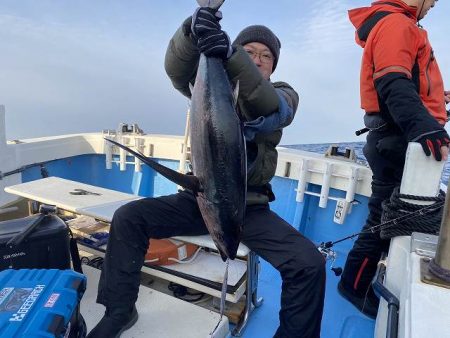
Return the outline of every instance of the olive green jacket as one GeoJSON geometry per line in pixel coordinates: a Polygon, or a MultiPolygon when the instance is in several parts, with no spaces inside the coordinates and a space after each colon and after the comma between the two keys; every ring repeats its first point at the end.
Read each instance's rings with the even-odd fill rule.
{"type": "MultiPolygon", "coordinates": [[[[241,46],[236,46],[232,55],[224,64],[230,80],[234,86],[239,80],[238,109],[246,121],[252,121],[261,116],[267,116],[279,110],[280,94],[284,97],[295,114],[300,99],[294,89],[284,82],[271,82],[264,79],[257,67],[241,46]]],[[[165,69],[175,88],[190,99],[189,83],[194,83],[199,61],[199,51],[191,39],[186,23],[178,29],[170,41],[165,58],[165,69]]],[[[277,154],[276,147],[281,140],[282,129],[268,133],[258,134],[251,142],[247,142],[248,157],[252,159],[247,181],[249,187],[262,187],[271,180],[275,173],[277,162],[277,154]]]]}

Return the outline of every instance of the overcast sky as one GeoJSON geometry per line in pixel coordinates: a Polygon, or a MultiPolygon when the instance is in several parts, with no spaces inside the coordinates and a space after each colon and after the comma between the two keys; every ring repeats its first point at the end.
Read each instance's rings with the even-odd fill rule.
{"type": "MultiPolygon", "coordinates": [[[[0,0],[0,104],[6,105],[6,133],[8,139],[14,139],[71,133],[100,131],[104,129],[116,129],[120,122],[138,123],[146,133],[183,134],[188,100],[173,89],[164,71],[163,62],[168,41],[183,20],[196,9],[195,0],[79,0],[75,1],[45,0],[0,0]]],[[[222,8],[224,18],[221,24],[233,39],[241,29],[252,24],[268,25],[278,36],[282,43],[280,59],[272,80],[281,80],[289,83],[299,92],[301,101],[295,120],[285,131],[281,144],[315,143],[349,141],[363,141],[364,137],[356,137],[353,132],[362,127],[362,112],[359,107],[359,67],[362,50],[354,42],[354,30],[347,17],[347,9],[367,5],[371,1],[351,0],[227,0],[222,8]]],[[[428,32],[446,84],[446,88],[450,88],[449,1],[439,1],[422,23],[428,32]]]]}

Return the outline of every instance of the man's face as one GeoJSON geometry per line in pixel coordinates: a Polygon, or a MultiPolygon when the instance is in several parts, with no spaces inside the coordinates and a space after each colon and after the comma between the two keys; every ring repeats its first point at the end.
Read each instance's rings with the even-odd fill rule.
{"type": "Polygon", "coordinates": [[[420,20],[424,18],[428,13],[429,10],[434,6],[437,1],[438,0],[418,0],[418,4],[417,5],[419,11],[421,9],[420,13],[418,15],[418,20],[420,20]]]}
{"type": "Polygon", "coordinates": [[[272,73],[273,65],[274,61],[274,57],[269,48],[265,45],[261,43],[257,42],[251,42],[243,45],[244,50],[248,53],[250,57],[256,65],[261,73],[264,79],[269,80],[272,73]]]}

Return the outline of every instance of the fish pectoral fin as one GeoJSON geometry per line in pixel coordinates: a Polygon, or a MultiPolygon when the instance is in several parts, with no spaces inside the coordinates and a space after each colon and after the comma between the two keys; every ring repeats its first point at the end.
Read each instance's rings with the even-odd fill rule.
{"type": "Polygon", "coordinates": [[[233,94],[233,98],[235,106],[237,105],[239,92],[240,83],[239,80],[238,80],[234,89],[233,94]]]}
{"type": "Polygon", "coordinates": [[[153,169],[171,181],[181,186],[194,192],[195,194],[202,191],[199,180],[196,176],[192,175],[183,174],[176,171],[172,169],[166,167],[160,164],[154,160],[146,157],[141,153],[134,150],[120,143],[110,139],[104,138],[107,141],[126,151],[139,159],[153,169]]]}
{"type": "Polygon", "coordinates": [[[196,195],[200,192],[204,191],[199,182],[198,178],[195,176],[191,175],[181,174],[175,171],[174,170],[175,173],[183,176],[176,182],[175,183],[185,188],[190,190],[196,195]]]}

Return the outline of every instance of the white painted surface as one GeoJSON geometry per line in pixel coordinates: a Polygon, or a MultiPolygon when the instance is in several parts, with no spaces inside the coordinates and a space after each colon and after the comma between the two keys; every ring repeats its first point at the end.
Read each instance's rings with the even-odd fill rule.
{"type": "MultiPolygon", "coordinates": [[[[400,188],[400,193],[405,194],[429,197],[435,197],[438,195],[440,187],[440,181],[445,163],[444,161],[437,162],[433,156],[426,156],[420,144],[415,142],[410,142],[408,146],[402,180],[400,188]]],[[[431,204],[434,202],[425,202],[406,200],[415,204],[431,204]]]]}
{"type": "MultiPolygon", "coordinates": [[[[134,326],[121,335],[122,338],[145,338],[149,337],[168,338],[203,338],[212,337],[217,338],[230,337],[228,319],[225,315],[221,320],[218,328],[213,336],[210,335],[220,319],[220,315],[217,313],[167,295],[144,286],[140,286],[138,299],[136,304],[139,316],[138,320],[134,326]]],[[[87,277],[87,289],[81,301],[81,312],[87,324],[88,331],[92,329],[100,320],[104,313],[104,306],[95,302],[100,271],[94,268],[87,266],[83,266],[84,273],[87,277]]]]}
{"type": "MultiPolygon", "coordinates": [[[[204,252],[200,251],[196,258],[192,263],[167,265],[165,268],[175,271],[195,276],[218,283],[222,283],[223,281],[226,264],[222,260],[219,255],[204,252]]],[[[235,287],[244,275],[247,269],[246,261],[238,260],[232,260],[229,265],[227,285],[235,287]]]]}
{"type": "Polygon", "coordinates": [[[423,283],[420,281],[420,256],[412,252],[411,257],[411,273],[410,298],[405,310],[405,334],[403,337],[417,338],[428,337],[450,337],[450,290],[445,288],[423,283]]]}
{"type": "MultiPolygon", "coordinates": [[[[14,145],[8,145],[6,141],[5,111],[5,107],[2,105],[0,105],[0,173],[5,173],[12,170],[15,170],[17,167],[16,155],[14,145]]],[[[6,186],[21,183],[21,174],[13,174],[15,175],[7,176],[0,180],[0,207],[15,200],[16,198],[10,195],[5,194],[1,193],[6,186]]]]}
{"type": "Polygon", "coordinates": [[[357,163],[330,158],[326,158],[324,154],[320,154],[288,148],[278,147],[277,149],[279,154],[276,175],[283,177],[286,169],[287,163],[290,163],[289,177],[298,181],[301,177],[306,177],[307,183],[322,185],[325,173],[329,164],[333,164],[330,181],[330,188],[333,188],[345,191],[349,190],[349,185],[356,168],[358,173],[356,189],[350,188],[357,193],[366,196],[370,196],[371,192],[371,180],[372,172],[368,167],[357,163]],[[302,176],[302,162],[307,161],[307,173],[303,172],[302,176]]]}
{"type": "Polygon", "coordinates": [[[125,202],[141,198],[141,197],[77,182],[56,177],[46,178],[4,188],[6,192],[20,196],[47,204],[54,205],[65,210],[82,214],[82,210],[85,208],[99,207],[100,209],[114,206],[118,203],[125,202]],[[91,194],[83,195],[74,195],[70,192],[76,192],[79,189],[100,195],[91,194]]]}
{"type": "MultiPolygon", "coordinates": [[[[399,338],[450,337],[450,326],[448,325],[450,316],[450,289],[448,289],[423,283],[420,279],[420,256],[414,252],[410,252],[411,245],[409,236],[395,237],[391,242],[387,264],[385,286],[400,300],[399,323],[399,338]]],[[[386,337],[387,303],[382,299],[380,306],[375,329],[375,337],[380,338],[386,337]]]]}
{"type": "MultiPolygon", "coordinates": [[[[386,260],[387,264],[386,273],[384,284],[400,301],[399,323],[404,321],[404,304],[409,302],[406,290],[410,273],[409,259],[410,253],[410,236],[400,236],[391,240],[389,255],[386,260]]],[[[377,338],[386,337],[387,318],[388,314],[387,303],[384,299],[380,299],[380,305],[376,321],[375,334],[377,338]]]]}
{"type": "MultiPolygon", "coordinates": [[[[215,245],[210,236],[211,235],[204,235],[200,236],[177,236],[173,238],[176,239],[183,241],[195,244],[199,246],[205,247],[213,249],[216,249],[215,245]]],[[[243,257],[247,256],[250,251],[250,249],[243,244],[241,243],[238,248],[237,255],[239,257],[243,257]]]]}

